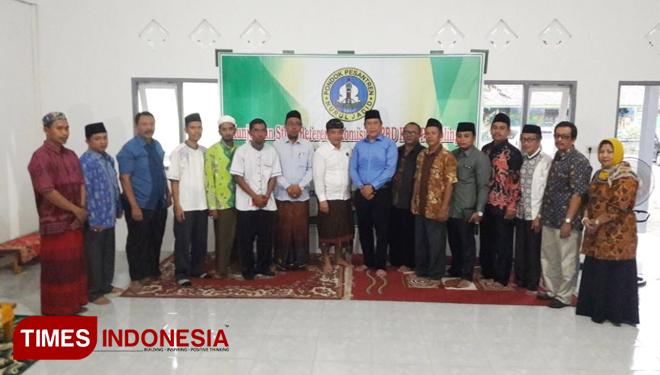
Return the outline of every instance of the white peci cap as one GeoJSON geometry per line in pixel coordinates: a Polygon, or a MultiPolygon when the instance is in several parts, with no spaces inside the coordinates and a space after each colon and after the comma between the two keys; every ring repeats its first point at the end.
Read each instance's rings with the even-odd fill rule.
{"type": "Polygon", "coordinates": [[[224,115],[218,119],[218,125],[222,124],[223,123],[231,123],[235,126],[237,126],[236,121],[232,116],[224,115]]]}

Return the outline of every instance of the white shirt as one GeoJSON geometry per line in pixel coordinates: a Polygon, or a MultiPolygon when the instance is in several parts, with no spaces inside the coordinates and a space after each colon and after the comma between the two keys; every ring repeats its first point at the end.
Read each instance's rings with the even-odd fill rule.
{"type": "MultiPolygon", "coordinates": [[[[236,150],[229,173],[235,176],[241,176],[252,190],[259,195],[264,195],[267,193],[268,183],[271,178],[281,176],[282,172],[278,155],[276,151],[272,146],[265,144],[261,150],[257,150],[248,142],[236,150]]],[[[260,209],[253,204],[251,197],[237,184],[236,191],[236,209],[240,211],[255,211],[260,209]]],[[[276,211],[277,209],[274,197],[272,194],[266,206],[261,209],[269,211],[276,211]]]]}
{"type": "Polygon", "coordinates": [[[205,181],[205,169],[204,158],[207,149],[200,145],[196,150],[189,146],[184,142],[176,147],[172,152],[170,158],[170,165],[167,174],[167,179],[175,181],[179,181],[179,204],[184,211],[191,211],[208,210],[208,205],[206,200],[205,181]]]}
{"type": "Polygon", "coordinates": [[[309,186],[312,180],[312,160],[314,153],[314,149],[310,141],[300,138],[296,142],[292,142],[287,138],[274,141],[273,146],[277,151],[282,169],[282,176],[278,177],[274,193],[276,200],[283,201],[287,201],[300,202],[309,200],[309,186]],[[301,195],[297,198],[291,198],[285,190],[292,185],[297,185],[302,188],[301,195]]]}
{"type": "Polygon", "coordinates": [[[328,141],[318,148],[314,155],[313,162],[313,176],[315,192],[320,203],[327,200],[346,200],[350,198],[351,181],[349,174],[349,166],[352,149],[342,143],[339,150],[328,141]]]}

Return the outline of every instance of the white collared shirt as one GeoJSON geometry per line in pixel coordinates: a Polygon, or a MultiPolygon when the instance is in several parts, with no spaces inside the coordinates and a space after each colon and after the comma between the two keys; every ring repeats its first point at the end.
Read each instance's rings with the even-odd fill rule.
{"type": "MultiPolygon", "coordinates": [[[[272,146],[265,144],[261,150],[257,150],[248,142],[236,150],[230,169],[230,173],[235,176],[239,176],[243,177],[245,181],[256,194],[263,195],[267,193],[269,179],[280,176],[282,172],[278,155],[276,151],[272,146]]],[[[255,211],[260,209],[253,204],[251,197],[237,184],[236,189],[236,209],[240,211],[255,211]]],[[[277,209],[274,197],[272,193],[268,203],[263,209],[269,211],[276,211],[277,209]]]]}
{"type": "Polygon", "coordinates": [[[313,162],[313,176],[315,192],[320,203],[327,200],[346,200],[350,198],[351,181],[349,174],[349,167],[352,150],[351,148],[342,143],[339,150],[328,141],[318,148],[314,155],[313,162]]]}
{"type": "Polygon", "coordinates": [[[170,165],[167,174],[167,179],[179,182],[178,196],[179,204],[184,211],[202,211],[208,209],[205,186],[205,169],[204,159],[206,150],[203,146],[199,146],[195,149],[189,146],[184,142],[176,147],[172,152],[170,158],[170,165]]]}

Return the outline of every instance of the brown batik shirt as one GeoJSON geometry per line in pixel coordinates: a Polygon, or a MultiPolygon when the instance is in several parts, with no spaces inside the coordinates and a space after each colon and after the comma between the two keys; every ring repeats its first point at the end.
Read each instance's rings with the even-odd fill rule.
{"type": "Polygon", "coordinates": [[[443,202],[445,191],[449,185],[457,182],[457,163],[453,154],[441,146],[432,154],[428,148],[420,152],[417,158],[417,163],[411,208],[413,214],[423,216],[429,219],[439,220],[442,215],[441,207],[443,206],[443,202]]]}

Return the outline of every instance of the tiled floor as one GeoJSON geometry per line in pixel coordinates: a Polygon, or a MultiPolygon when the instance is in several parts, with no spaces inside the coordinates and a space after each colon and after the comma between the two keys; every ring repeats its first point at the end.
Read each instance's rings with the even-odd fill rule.
{"type": "MultiPolygon", "coordinates": [[[[416,374],[507,375],[511,374],[560,375],[587,375],[660,374],[660,284],[657,273],[650,272],[649,285],[640,290],[642,324],[637,327],[593,324],[588,318],[576,316],[572,307],[557,311],[545,307],[354,301],[142,299],[113,297],[113,304],[104,307],[89,305],[88,315],[98,315],[99,330],[107,328],[143,330],[149,328],[224,329],[230,345],[228,353],[95,353],[81,361],[40,361],[28,371],[28,375],[163,374],[266,374],[270,375],[323,374],[416,374]]],[[[31,266],[22,275],[14,276],[7,267],[0,269],[0,300],[18,301],[18,314],[30,315],[39,313],[39,266],[31,266]]],[[[128,282],[126,261],[120,251],[117,261],[117,285],[125,286],[128,282]]],[[[646,270],[660,270],[656,252],[642,253],[655,265],[647,264],[646,270]]],[[[643,242],[657,243],[655,238],[643,238],[643,242]]]]}

